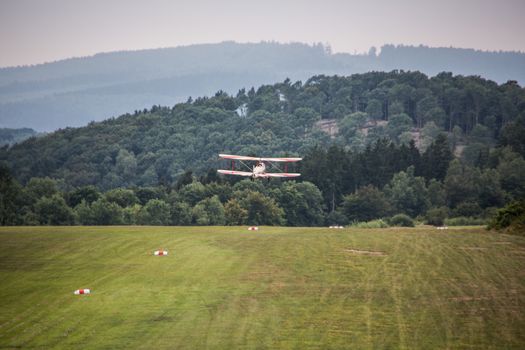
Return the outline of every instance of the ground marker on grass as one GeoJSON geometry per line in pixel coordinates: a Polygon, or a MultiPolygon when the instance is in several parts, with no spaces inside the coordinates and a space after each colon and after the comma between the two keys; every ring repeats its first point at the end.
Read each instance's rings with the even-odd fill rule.
{"type": "Polygon", "coordinates": [[[345,226],[332,225],[330,226],[329,227],[329,228],[334,229],[343,229],[344,227],[345,226]]]}
{"type": "Polygon", "coordinates": [[[259,229],[257,226],[252,226],[247,228],[249,229],[248,230],[252,231],[256,230],[255,231],[259,229]]]}
{"type": "Polygon", "coordinates": [[[449,228],[446,226],[440,226],[435,228],[438,228],[436,229],[442,230],[446,230],[449,228]]]}
{"type": "Polygon", "coordinates": [[[154,252],[154,255],[157,256],[161,256],[168,255],[168,252],[163,250],[158,250],[154,252]]]}
{"type": "Polygon", "coordinates": [[[90,294],[90,289],[77,289],[79,290],[75,290],[74,293],[76,295],[86,294],[90,294]]]}

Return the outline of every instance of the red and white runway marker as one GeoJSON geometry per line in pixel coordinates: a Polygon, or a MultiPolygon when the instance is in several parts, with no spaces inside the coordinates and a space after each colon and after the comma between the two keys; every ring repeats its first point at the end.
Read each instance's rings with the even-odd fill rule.
{"type": "Polygon", "coordinates": [[[157,256],[163,256],[168,255],[168,251],[162,250],[158,250],[154,252],[154,255],[157,256]]]}
{"type": "Polygon", "coordinates": [[[259,228],[255,226],[250,226],[252,227],[248,227],[248,230],[253,231],[259,230],[259,228]]]}
{"type": "Polygon", "coordinates": [[[86,294],[90,294],[91,292],[91,290],[89,289],[77,289],[79,290],[75,290],[74,293],[76,295],[86,294]]]}

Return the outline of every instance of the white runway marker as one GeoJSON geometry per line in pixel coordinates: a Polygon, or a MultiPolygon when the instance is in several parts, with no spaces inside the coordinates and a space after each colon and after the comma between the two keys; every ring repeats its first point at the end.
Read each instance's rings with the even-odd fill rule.
{"type": "Polygon", "coordinates": [[[76,295],[86,294],[90,294],[91,290],[89,289],[77,289],[79,290],[75,290],[74,293],[76,295]]]}

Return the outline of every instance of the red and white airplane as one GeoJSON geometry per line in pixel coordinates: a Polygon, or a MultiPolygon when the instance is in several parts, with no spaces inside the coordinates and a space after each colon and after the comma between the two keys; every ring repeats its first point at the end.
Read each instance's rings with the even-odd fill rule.
{"type": "Polygon", "coordinates": [[[275,158],[239,156],[235,155],[219,154],[220,158],[231,160],[231,170],[218,169],[218,173],[223,174],[251,177],[252,179],[259,178],[269,178],[273,177],[280,178],[288,178],[297,177],[301,175],[300,173],[287,173],[287,163],[302,161],[302,158],[275,158]],[[235,171],[235,161],[239,161],[244,166],[251,171],[235,171]],[[267,163],[280,172],[266,172],[266,163],[267,163]],[[283,173],[274,163],[278,163],[281,162],[285,162],[285,168],[283,173]],[[257,163],[252,167],[244,163],[244,161],[254,161],[257,163]]]}

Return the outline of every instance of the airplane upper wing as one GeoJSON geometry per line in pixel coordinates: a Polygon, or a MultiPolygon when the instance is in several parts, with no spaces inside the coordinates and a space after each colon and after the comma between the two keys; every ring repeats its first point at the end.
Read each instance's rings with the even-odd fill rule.
{"type": "Polygon", "coordinates": [[[263,174],[258,174],[258,177],[270,177],[283,178],[294,177],[298,177],[302,175],[299,173],[261,173],[263,174]]]}
{"type": "Polygon", "coordinates": [[[219,157],[222,158],[226,159],[243,160],[252,160],[257,161],[255,160],[260,160],[260,158],[246,156],[242,156],[223,154],[219,154],[219,157]]]}
{"type": "Polygon", "coordinates": [[[302,160],[302,158],[289,158],[286,157],[282,158],[260,158],[261,161],[278,162],[297,162],[302,160]]]}
{"type": "Polygon", "coordinates": [[[223,154],[219,154],[220,159],[221,158],[227,159],[242,160],[264,161],[275,162],[296,162],[302,160],[302,158],[292,157],[291,158],[287,157],[279,158],[257,157],[242,156],[223,154]]]}
{"type": "Polygon", "coordinates": [[[230,175],[248,176],[252,176],[254,174],[251,172],[238,171],[228,170],[224,170],[220,169],[216,171],[218,172],[218,173],[230,175]]]}

